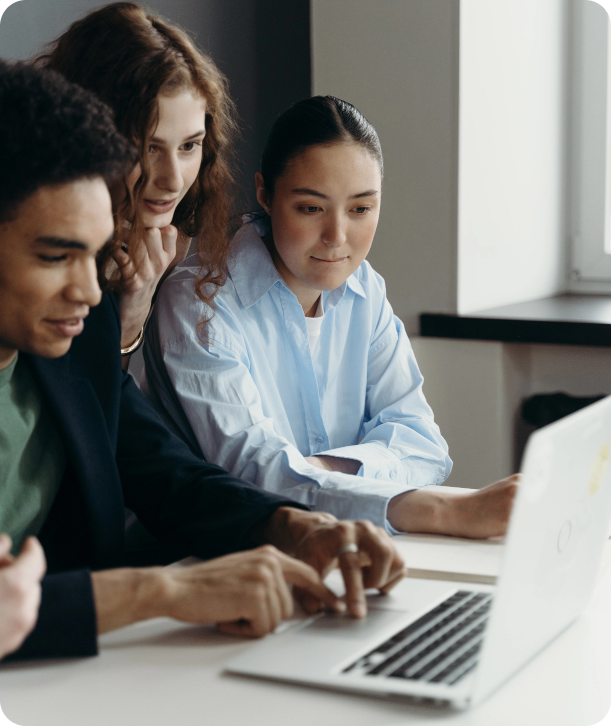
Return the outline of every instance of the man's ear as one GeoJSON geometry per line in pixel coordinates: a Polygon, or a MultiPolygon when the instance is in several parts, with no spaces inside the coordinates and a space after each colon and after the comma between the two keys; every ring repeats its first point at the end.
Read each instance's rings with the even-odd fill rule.
{"type": "Polygon", "coordinates": [[[265,185],[263,177],[260,172],[256,172],[255,176],[256,192],[256,197],[258,202],[269,215],[271,211],[271,201],[265,185]]]}

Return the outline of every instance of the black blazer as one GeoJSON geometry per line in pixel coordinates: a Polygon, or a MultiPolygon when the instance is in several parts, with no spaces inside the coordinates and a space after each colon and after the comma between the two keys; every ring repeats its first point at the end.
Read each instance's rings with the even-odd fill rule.
{"type": "Polygon", "coordinates": [[[97,651],[96,620],[89,570],[118,567],[125,563],[124,533],[126,504],[153,535],[166,544],[184,546],[186,551],[206,559],[253,546],[248,535],[255,525],[283,504],[299,505],[257,488],[194,456],[183,442],[170,433],[131,378],[121,370],[120,347],[120,322],[115,297],[106,294],[101,304],[91,310],[83,333],[74,340],[69,353],[57,360],[22,354],[33,372],[47,404],[55,418],[67,455],[67,468],[57,496],[39,536],[47,557],[48,573],[42,584],[42,601],[36,628],[12,658],[96,655],[97,651]]]}

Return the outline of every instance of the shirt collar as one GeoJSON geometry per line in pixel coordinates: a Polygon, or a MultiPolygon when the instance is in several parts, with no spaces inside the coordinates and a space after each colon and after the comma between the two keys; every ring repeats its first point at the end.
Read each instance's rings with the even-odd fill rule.
{"type": "Polygon", "coordinates": [[[249,223],[243,225],[238,231],[233,240],[231,253],[228,263],[228,269],[237,294],[244,308],[249,308],[257,302],[278,282],[283,284],[283,280],[277,270],[265,245],[253,224],[249,223]]]}
{"type": "MultiPolygon", "coordinates": [[[[228,263],[228,270],[238,296],[244,308],[249,308],[257,302],[278,282],[286,287],[285,283],[277,270],[261,237],[266,234],[266,220],[259,215],[246,215],[244,219],[245,223],[238,231],[233,240],[231,253],[228,263]]],[[[360,268],[335,290],[323,293],[323,306],[324,310],[335,306],[344,295],[347,288],[365,299],[366,295],[359,278],[360,268]]]]}

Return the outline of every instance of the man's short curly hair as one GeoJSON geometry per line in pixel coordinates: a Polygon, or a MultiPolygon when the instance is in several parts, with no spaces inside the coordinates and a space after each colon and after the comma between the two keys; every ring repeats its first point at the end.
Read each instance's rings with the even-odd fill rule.
{"type": "Polygon", "coordinates": [[[17,211],[17,206],[42,186],[66,183],[84,178],[101,177],[109,184],[128,170],[136,160],[134,148],[116,129],[111,110],[91,93],[68,81],[58,73],[24,64],[0,61],[0,223],[9,220],[17,211]]]}

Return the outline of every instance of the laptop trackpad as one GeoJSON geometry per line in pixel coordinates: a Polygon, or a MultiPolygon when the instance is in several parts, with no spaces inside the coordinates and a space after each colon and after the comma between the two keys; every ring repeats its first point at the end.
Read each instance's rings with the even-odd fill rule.
{"type": "Polygon", "coordinates": [[[312,635],[323,636],[328,635],[334,638],[343,637],[351,639],[366,639],[379,636],[380,632],[387,628],[391,628],[393,623],[406,620],[406,613],[389,610],[370,610],[365,619],[356,619],[349,615],[342,615],[326,614],[296,632],[295,635],[312,635]]]}

